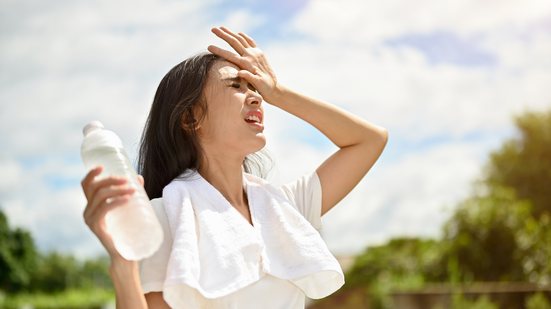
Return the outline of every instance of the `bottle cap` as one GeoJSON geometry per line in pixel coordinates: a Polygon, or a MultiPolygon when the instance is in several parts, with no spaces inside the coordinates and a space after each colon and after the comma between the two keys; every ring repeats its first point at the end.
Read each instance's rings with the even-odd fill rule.
{"type": "Polygon", "coordinates": [[[86,125],[83,129],[83,135],[86,136],[90,133],[96,130],[105,128],[104,127],[104,126],[100,121],[94,120],[96,121],[92,121],[86,125]]]}

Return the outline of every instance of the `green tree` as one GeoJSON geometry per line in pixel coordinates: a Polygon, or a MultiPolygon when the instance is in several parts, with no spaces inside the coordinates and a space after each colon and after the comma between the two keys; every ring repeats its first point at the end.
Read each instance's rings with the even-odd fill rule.
{"type": "Polygon", "coordinates": [[[79,279],[78,286],[82,288],[102,288],[109,289],[113,288],[111,278],[108,272],[110,261],[109,257],[104,256],[94,259],[86,260],[82,265],[79,272],[79,279]]]}
{"type": "MultiPolygon", "coordinates": [[[[425,283],[437,281],[458,284],[475,281],[527,281],[542,284],[551,284],[551,189],[551,111],[541,113],[527,112],[517,117],[515,122],[520,134],[504,142],[501,148],[491,153],[481,181],[476,183],[474,193],[459,204],[453,215],[443,227],[443,240],[425,240],[410,238],[395,239],[384,245],[369,248],[357,258],[353,267],[347,274],[347,288],[358,289],[364,287],[369,294],[372,308],[389,308],[388,295],[392,290],[417,289],[425,283]]],[[[481,298],[474,303],[458,301],[454,306],[460,308],[495,308],[487,299],[481,298]]],[[[532,303],[542,303],[540,298],[532,303]]]]}
{"type": "Polygon", "coordinates": [[[486,183],[491,187],[499,186],[512,188],[520,199],[530,200],[533,205],[533,212],[537,218],[546,213],[551,215],[551,110],[544,112],[527,112],[515,118],[515,122],[519,132],[517,136],[505,142],[500,149],[491,154],[487,168],[486,183]]]}
{"type": "Polygon", "coordinates": [[[530,203],[526,201],[519,201],[512,190],[503,188],[493,188],[491,192],[481,196],[470,197],[459,205],[454,215],[444,227],[444,243],[447,248],[443,258],[449,262],[457,263],[459,281],[465,282],[474,281],[496,281],[509,280],[516,281],[525,279],[522,264],[523,259],[526,254],[521,247],[521,233],[532,220],[530,209],[530,203]]]}
{"type": "Polygon", "coordinates": [[[72,288],[78,287],[80,279],[80,266],[78,261],[73,256],[61,254],[57,252],[51,252],[40,257],[36,271],[33,273],[33,277],[31,289],[34,291],[57,292],[72,288]]]}
{"type": "Polygon", "coordinates": [[[365,252],[356,258],[353,266],[346,274],[346,289],[354,289],[360,287],[365,287],[370,299],[370,308],[393,308],[388,295],[392,290],[408,290],[421,288],[426,281],[435,281],[444,279],[444,273],[440,264],[441,250],[440,242],[435,240],[412,238],[398,238],[390,240],[387,244],[367,248],[365,252]]]}
{"type": "Polygon", "coordinates": [[[550,222],[551,207],[551,110],[545,113],[527,112],[514,119],[519,133],[516,137],[506,140],[499,149],[491,153],[481,182],[476,184],[476,193],[461,203],[453,216],[444,228],[444,240],[449,250],[443,259],[457,264],[460,280],[464,281],[477,280],[525,280],[538,283],[551,283],[551,267],[548,262],[551,258],[551,228],[550,222]]]}
{"type": "Polygon", "coordinates": [[[527,281],[543,285],[551,285],[551,216],[546,214],[537,219],[530,220],[526,222],[525,229],[519,232],[519,242],[520,248],[523,253],[522,265],[527,281]]]}
{"type": "Polygon", "coordinates": [[[430,280],[434,280],[437,278],[442,278],[442,273],[438,264],[441,253],[439,242],[435,240],[414,238],[396,238],[383,245],[370,247],[362,254],[357,257],[352,267],[347,274],[347,281],[350,287],[354,287],[360,285],[367,285],[375,283],[383,277],[402,277],[417,274],[422,274],[430,280]]]}
{"type": "Polygon", "coordinates": [[[32,274],[35,268],[37,259],[37,251],[33,240],[29,232],[19,228],[11,229],[6,216],[0,208],[0,275],[0,289],[9,292],[15,292],[20,291],[28,287],[30,283],[32,274]]]}
{"type": "Polygon", "coordinates": [[[541,292],[539,292],[526,299],[525,305],[527,309],[551,309],[551,303],[549,299],[547,299],[545,295],[541,292]]]}

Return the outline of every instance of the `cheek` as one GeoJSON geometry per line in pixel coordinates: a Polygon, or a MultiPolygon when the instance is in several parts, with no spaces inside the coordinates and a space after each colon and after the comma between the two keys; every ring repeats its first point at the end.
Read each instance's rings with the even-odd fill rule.
{"type": "Polygon", "coordinates": [[[243,118],[242,113],[244,99],[240,93],[228,93],[221,90],[217,94],[212,96],[207,104],[208,104],[208,114],[204,121],[204,136],[218,136],[231,134],[242,125],[243,118]]]}
{"type": "Polygon", "coordinates": [[[216,111],[209,111],[209,116],[205,119],[203,127],[203,132],[204,136],[208,136],[212,138],[226,138],[233,134],[238,130],[241,125],[241,118],[240,113],[241,112],[237,113],[228,108],[221,108],[216,111]]]}

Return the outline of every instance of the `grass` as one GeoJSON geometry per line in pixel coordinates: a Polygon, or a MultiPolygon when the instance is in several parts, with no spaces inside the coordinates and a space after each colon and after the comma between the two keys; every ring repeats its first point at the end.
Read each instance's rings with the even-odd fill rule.
{"type": "Polygon", "coordinates": [[[11,309],[31,308],[36,309],[98,309],[103,308],[106,304],[114,302],[114,295],[113,291],[104,289],[87,289],[85,290],[69,290],[52,294],[42,293],[22,293],[10,295],[8,294],[0,294],[0,308],[11,309]]]}

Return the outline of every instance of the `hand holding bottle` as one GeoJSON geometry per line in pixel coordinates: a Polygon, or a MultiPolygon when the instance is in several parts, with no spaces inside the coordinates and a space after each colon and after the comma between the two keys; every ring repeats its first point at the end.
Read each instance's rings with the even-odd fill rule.
{"type": "MultiPolygon", "coordinates": [[[[123,177],[111,176],[101,179],[97,178],[103,170],[103,167],[99,166],[90,171],[83,179],[81,183],[84,193],[88,202],[83,214],[84,220],[87,225],[90,229],[98,238],[107,251],[111,258],[122,258],[115,248],[111,236],[106,232],[105,216],[108,211],[116,207],[127,204],[130,199],[130,195],[136,192],[134,188],[128,186],[126,178],[123,177]]],[[[143,179],[140,175],[137,180],[143,185],[143,179]]]]}
{"type": "Polygon", "coordinates": [[[137,175],[130,162],[119,137],[112,131],[106,130],[100,122],[94,121],[83,127],[84,138],[81,149],[81,153],[84,164],[91,170],[81,183],[88,201],[84,216],[86,222],[102,243],[112,257],[118,257],[119,255],[128,260],[139,260],[151,256],[161,245],[163,238],[163,231],[143,187],[143,178],[137,175]]]}

